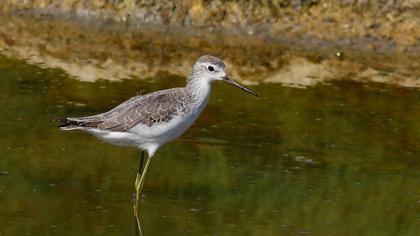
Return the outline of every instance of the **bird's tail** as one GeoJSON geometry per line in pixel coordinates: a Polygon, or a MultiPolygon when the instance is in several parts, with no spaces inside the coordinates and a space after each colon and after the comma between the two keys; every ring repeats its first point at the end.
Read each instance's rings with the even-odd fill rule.
{"type": "Polygon", "coordinates": [[[60,129],[67,130],[77,129],[86,128],[92,128],[93,124],[90,123],[92,122],[87,122],[85,121],[72,118],[58,118],[54,120],[54,121],[60,129]]]}
{"type": "Polygon", "coordinates": [[[53,120],[59,128],[64,130],[68,130],[75,129],[78,127],[80,127],[80,124],[77,124],[79,123],[68,118],[57,118],[53,120]]]}

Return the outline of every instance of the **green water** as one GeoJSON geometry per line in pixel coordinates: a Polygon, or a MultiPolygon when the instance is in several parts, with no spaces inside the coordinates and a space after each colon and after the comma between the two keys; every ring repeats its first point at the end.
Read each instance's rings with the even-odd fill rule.
{"type": "MultiPolygon", "coordinates": [[[[278,84],[268,84],[250,87],[263,97],[255,98],[220,82],[216,84],[209,105],[196,123],[180,138],[162,147],[157,153],[146,181],[141,209],[141,219],[145,235],[420,235],[420,91],[390,87],[384,85],[343,82],[303,89],[285,87],[278,84]]],[[[141,90],[148,92],[184,84],[183,78],[161,73],[157,81],[146,82],[135,78],[119,82],[105,82],[88,83],[69,78],[63,71],[47,69],[0,57],[0,235],[134,235],[133,205],[134,181],[139,152],[135,149],[118,147],[103,143],[83,132],[66,132],[58,130],[52,122],[55,117],[94,114],[111,108],[141,90]]]]}

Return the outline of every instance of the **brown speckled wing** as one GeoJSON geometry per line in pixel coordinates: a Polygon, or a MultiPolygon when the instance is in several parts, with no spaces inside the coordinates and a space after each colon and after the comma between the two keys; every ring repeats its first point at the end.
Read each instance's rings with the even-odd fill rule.
{"type": "Polygon", "coordinates": [[[95,128],[113,131],[126,131],[140,123],[150,127],[156,124],[167,122],[172,119],[175,115],[187,112],[188,108],[189,99],[182,88],[175,88],[135,97],[132,98],[114,108],[108,112],[92,116],[68,119],[78,122],[80,127],[95,128]]]}

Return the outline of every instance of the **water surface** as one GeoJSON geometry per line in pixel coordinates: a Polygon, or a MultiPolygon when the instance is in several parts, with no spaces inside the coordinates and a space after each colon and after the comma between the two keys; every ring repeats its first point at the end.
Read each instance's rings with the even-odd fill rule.
{"type": "MultiPolygon", "coordinates": [[[[209,105],[199,119],[181,138],[162,147],[157,153],[145,184],[141,216],[145,235],[420,235],[420,91],[382,85],[340,82],[303,89],[285,87],[280,84],[266,84],[250,87],[263,96],[259,100],[223,83],[216,83],[209,105]]],[[[133,209],[134,180],[139,152],[135,149],[118,147],[104,143],[83,132],[66,132],[58,130],[52,121],[56,117],[95,114],[109,109],[140,91],[149,92],[185,84],[183,78],[165,73],[160,73],[157,80],[148,82],[135,78],[118,82],[100,81],[93,83],[70,78],[61,70],[45,69],[0,56],[0,235],[134,235],[133,209]]]]}

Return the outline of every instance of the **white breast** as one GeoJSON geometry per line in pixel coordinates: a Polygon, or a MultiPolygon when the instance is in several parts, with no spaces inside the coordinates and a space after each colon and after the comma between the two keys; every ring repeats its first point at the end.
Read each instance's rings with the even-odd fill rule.
{"type": "Polygon", "coordinates": [[[203,92],[198,100],[193,105],[192,103],[188,113],[178,115],[174,117],[167,122],[154,125],[150,127],[143,124],[138,124],[132,128],[127,132],[129,132],[138,136],[138,146],[144,148],[145,145],[155,144],[159,146],[178,137],[183,133],[191,126],[201,113],[207,104],[209,95],[209,90],[203,92]]]}

